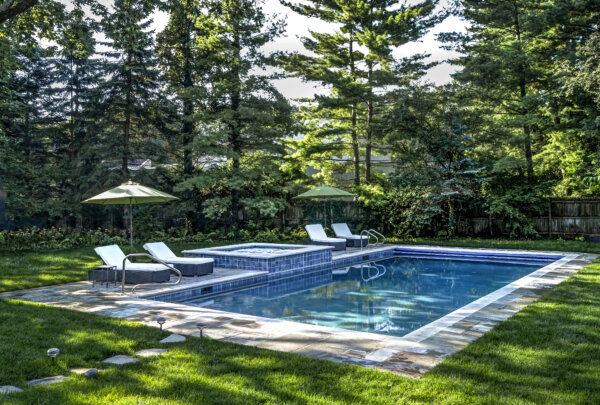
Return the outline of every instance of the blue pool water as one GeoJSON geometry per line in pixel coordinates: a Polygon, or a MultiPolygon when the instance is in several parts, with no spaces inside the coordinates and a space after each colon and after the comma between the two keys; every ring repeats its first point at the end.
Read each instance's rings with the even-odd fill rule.
{"type": "Polygon", "coordinates": [[[438,258],[393,257],[370,264],[360,264],[332,271],[328,270],[278,281],[207,298],[194,299],[186,303],[225,311],[347,329],[402,336],[427,324],[542,267],[546,264],[518,264],[506,262],[475,262],[438,258]]]}

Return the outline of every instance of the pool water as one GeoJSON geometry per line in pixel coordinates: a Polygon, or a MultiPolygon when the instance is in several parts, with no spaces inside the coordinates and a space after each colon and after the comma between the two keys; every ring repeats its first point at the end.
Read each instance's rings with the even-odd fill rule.
{"type": "Polygon", "coordinates": [[[228,251],[229,252],[241,253],[260,254],[281,254],[288,253],[290,249],[275,248],[261,247],[256,247],[254,248],[241,248],[228,251]]]}
{"type": "Polygon", "coordinates": [[[219,310],[340,328],[398,336],[402,336],[427,324],[542,267],[543,265],[516,264],[507,262],[473,262],[462,260],[395,257],[368,264],[358,265],[289,280],[280,280],[267,284],[211,297],[191,300],[186,304],[203,306],[219,310]]]}

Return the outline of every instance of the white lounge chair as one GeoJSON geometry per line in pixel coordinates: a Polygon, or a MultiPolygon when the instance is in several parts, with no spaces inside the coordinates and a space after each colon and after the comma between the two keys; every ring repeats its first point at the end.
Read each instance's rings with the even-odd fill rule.
{"type": "MultiPolygon", "coordinates": [[[[160,283],[169,281],[171,269],[159,263],[133,263],[127,259],[125,260],[126,282],[134,284],[151,283],[160,283]]],[[[106,265],[114,266],[116,270],[116,279],[121,281],[121,275],[123,268],[123,262],[125,255],[117,244],[108,246],[98,247],[94,249],[106,265]]]]}
{"type": "Polygon", "coordinates": [[[164,242],[156,242],[152,243],[147,243],[142,247],[154,257],[175,267],[181,272],[183,276],[187,276],[204,275],[213,273],[214,260],[209,258],[199,258],[179,257],[174,254],[164,242]]]}
{"type": "Polygon", "coordinates": [[[332,238],[328,237],[325,232],[321,224],[311,224],[305,226],[305,228],[311,241],[309,242],[314,245],[318,245],[333,246],[335,251],[346,250],[346,239],[332,238]]]}
{"type": "Polygon", "coordinates": [[[335,223],[337,224],[332,224],[332,228],[335,233],[336,237],[340,238],[344,238],[348,247],[363,247],[368,245],[369,240],[369,236],[362,236],[353,234],[346,223],[335,223]]]}

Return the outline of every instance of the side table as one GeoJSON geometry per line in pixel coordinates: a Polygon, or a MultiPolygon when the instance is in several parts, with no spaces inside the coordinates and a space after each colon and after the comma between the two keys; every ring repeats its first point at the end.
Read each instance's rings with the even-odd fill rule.
{"type": "Polygon", "coordinates": [[[104,281],[102,277],[98,278],[101,286],[103,281],[107,282],[106,283],[106,287],[108,288],[109,282],[109,276],[112,271],[113,281],[116,287],[117,278],[116,275],[116,266],[110,265],[99,265],[91,269],[91,278],[93,283],[93,287],[95,287],[95,282],[97,278],[97,272],[100,271],[100,274],[104,274],[104,281]]]}

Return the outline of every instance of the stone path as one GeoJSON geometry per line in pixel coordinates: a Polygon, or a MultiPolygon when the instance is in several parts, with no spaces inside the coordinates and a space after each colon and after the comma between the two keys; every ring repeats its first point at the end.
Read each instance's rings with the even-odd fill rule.
{"type": "Polygon", "coordinates": [[[141,361],[139,360],[141,359],[126,355],[116,355],[102,360],[103,363],[105,363],[117,365],[121,365],[135,363],[141,361]]]}
{"type": "Polygon", "coordinates": [[[8,385],[3,385],[5,386],[0,386],[0,394],[7,394],[20,392],[24,391],[22,389],[14,386],[8,385]]]}
{"type": "MultiPolygon", "coordinates": [[[[413,377],[418,377],[433,367],[444,358],[460,350],[502,321],[510,317],[595,259],[598,255],[565,253],[564,258],[506,286],[403,337],[395,337],[298,323],[219,311],[210,309],[120,295],[116,292],[90,288],[90,284],[83,282],[4,293],[0,297],[38,302],[95,314],[134,321],[157,327],[156,318],[161,315],[168,320],[162,327],[178,335],[199,336],[198,321],[204,324],[203,333],[210,338],[339,362],[362,365],[413,377]]],[[[558,252],[534,252],[554,254],[558,252]]]]}
{"type": "Polygon", "coordinates": [[[51,385],[59,383],[65,381],[68,377],[60,375],[61,376],[54,376],[35,379],[31,380],[27,382],[28,385],[33,386],[51,385]]]}
{"type": "Polygon", "coordinates": [[[177,343],[186,341],[186,337],[178,334],[173,334],[169,336],[168,337],[161,340],[160,343],[166,344],[169,343],[177,343]]]}

